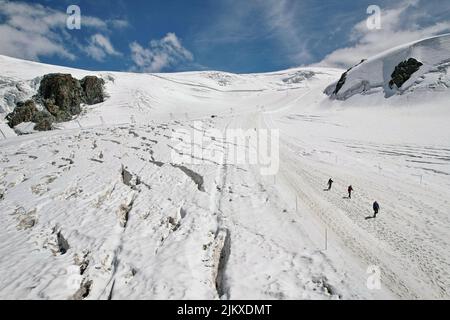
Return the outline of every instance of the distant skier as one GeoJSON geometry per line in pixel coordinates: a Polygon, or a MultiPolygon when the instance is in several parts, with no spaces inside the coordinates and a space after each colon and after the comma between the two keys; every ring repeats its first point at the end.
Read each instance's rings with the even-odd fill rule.
{"type": "Polygon", "coordinates": [[[375,219],[380,209],[380,207],[377,201],[376,200],[373,204],[374,216],[375,219]]]}
{"type": "Polygon", "coordinates": [[[330,178],[328,182],[328,187],[327,191],[330,191],[332,187],[332,184],[335,182],[330,178]]]}
{"type": "Polygon", "coordinates": [[[351,199],[351,196],[353,191],[353,187],[350,185],[348,188],[348,198],[351,199]]]}

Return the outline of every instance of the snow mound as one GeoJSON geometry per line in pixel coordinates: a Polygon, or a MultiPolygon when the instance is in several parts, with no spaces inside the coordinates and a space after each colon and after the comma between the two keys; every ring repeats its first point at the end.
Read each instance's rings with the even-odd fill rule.
{"type": "Polygon", "coordinates": [[[325,93],[332,99],[339,100],[346,100],[356,95],[370,95],[376,93],[383,93],[384,98],[389,98],[395,95],[402,95],[406,93],[419,93],[424,91],[437,90],[445,90],[449,88],[450,84],[450,79],[448,75],[450,64],[450,34],[447,34],[418,41],[389,50],[362,62],[344,73],[339,81],[332,84],[325,89],[325,93]],[[404,75],[406,81],[399,87],[392,84],[392,78],[394,71],[398,68],[400,64],[404,64],[413,58],[422,64],[418,70],[410,75],[404,75]]]}

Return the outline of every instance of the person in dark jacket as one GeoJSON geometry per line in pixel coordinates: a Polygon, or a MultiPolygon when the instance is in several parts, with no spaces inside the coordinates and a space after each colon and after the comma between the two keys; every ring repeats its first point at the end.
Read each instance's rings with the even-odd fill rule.
{"type": "Polygon", "coordinates": [[[334,181],[330,178],[328,182],[328,191],[330,191],[332,187],[332,185],[334,181]]]}
{"type": "Polygon", "coordinates": [[[377,201],[375,201],[373,205],[374,215],[374,217],[375,219],[380,209],[380,207],[377,201]]]}
{"type": "Polygon", "coordinates": [[[353,187],[350,185],[348,188],[348,198],[351,199],[351,195],[353,191],[353,187]]]}

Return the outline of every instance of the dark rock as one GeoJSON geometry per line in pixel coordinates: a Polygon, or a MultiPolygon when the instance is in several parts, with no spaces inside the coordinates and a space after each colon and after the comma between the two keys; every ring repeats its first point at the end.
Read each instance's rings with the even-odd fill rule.
{"type": "Polygon", "coordinates": [[[67,252],[70,248],[68,241],[64,238],[60,230],[57,234],[57,243],[59,250],[60,254],[63,255],[67,252]]]}
{"type": "Polygon", "coordinates": [[[341,77],[336,85],[336,87],[333,93],[333,95],[334,95],[338,94],[340,90],[343,86],[345,83],[348,71],[345,71],[341,76],[341,77]]]}
{"type": "Polygon", "coordinates": [[[77,115],[81,113],[81,103],[94,104],[99,103],[104,101],[104,94],[103,89],[104,81],[100,78],[93,76],[87,76],[80,81],[74,78],[69,74],[62,74],[57,73],[45,75],[41,81],[38,94],[31,100],[24,102],[17,103],[15,110],[6,117],[9,126],[13,127],[23,122],[33,122],[36,124],[34,129],[41,131],[52,130],[54,122],[63,122],[72,120],[73,116],[77,115]],[[36,102],[45,106],[45,111],[39,111],[36,107],[36,102]]]}
{"type": "Polygon", "coordinates": [[[36,124],[34,128],[35,130],[40,131],[49,131],[53,129],[52,125],[54,121],[55,123],[55,117],[53,116],[49,113],[45,111],[38,111],[33,117],[32,121],[36,124]]]}
{"type": "Polygon", "coordinates": [[[103,93],[104,80],[99,78],[95,76],[87,76],[81,80],[80,83],[84,93],[84,102],[89,105],[100,103],[104,101],[104,91],[103,93]]]}
{"type": "Polygon", "coordinates": [[[333,95],[334,95],[338,94],[342,87],[344,86],[348,72],[350,71],[354,68],[360,65],[366,61],[366,59],[362,59],[361,62],[354,66],[350,68],[345,72],[342,74],[340,80],[339,80],[333,93],[333,95]]]}
{"type": "Polygon", "coordinates": [[[394,71],[391,76],[392,80],[389,82],[389,86],[392,90],[395,84],[397,86],[397,88],[401,88],[405,82],[407,82],[415,72],[417,72],[423,64],[415,59],[411,58],[406,61],[401,62],[400,64],[396,66],[394,71]]]}
{"type": "Polygon", "coordinates": [[[83,90],[78,80],[74,78],[69,74],[49,74],[44,76],[41,82],[39,90],[39,95],[47,109],[53,109],[54,106],[58,106],[60,111],[64,111],[72,115],[77,115],[81,113],[81,109],[80,105],[83,100],[83,90]]]}
{"type": "Polygon", "coordinates": [[[64,122],[72,120],[73,116],[67,111],[62,111],[60,110],[55,116],[55,121],[58,122],[64,122]]]}
{"type": "Polygon", "coordinates": [[[6,120],[8,121],[8,125],[12,128],[19,124],[23,122],[31,122],[34,116],[38,111],[35,104],[33,100],[28,100],[24,102],[19,102],[13,112],[7,115],[6,120]]]}
{"type": "Polygon", "coordinates": [[[47,101],[46,106],[47,111],[54,116],[55,116],[60,112],[60,108],[56,105],[51,102],[52,101],[47,101]]]}
{"type": "Polygon", "coordinates": [[[57,106],[52,103],[47,103],[46,108],[49,113],[53,116],[55,121],[58,122],[62,122],[69,121],[72,119],[72,115],[66,110],[62,110],[57,106]]]}

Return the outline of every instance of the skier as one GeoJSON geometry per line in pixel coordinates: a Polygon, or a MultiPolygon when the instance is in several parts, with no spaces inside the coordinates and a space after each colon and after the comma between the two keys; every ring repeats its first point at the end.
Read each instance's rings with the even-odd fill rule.
{"type": "Polygon", "coordinates": [[[330,191],[332,187],[332,185],[334,181],[330,178],[328,182],[328,190],[326,191],[330,191]]]}
{"type": "Polygon", "coordinates": [[[373,205],[374,215],[373,219],[374,217],[375,219],[380,209],[380,207],[377,201],[375,201],[373,205]]]}
{"type": "Polygon", "coordinates": [[[351,199],[351,196],[353,189],[351,185],[348,187],[348,198],[351,199]]]}

